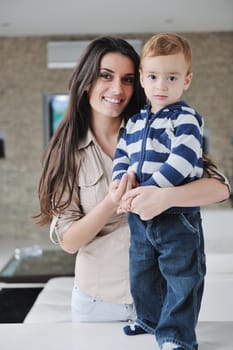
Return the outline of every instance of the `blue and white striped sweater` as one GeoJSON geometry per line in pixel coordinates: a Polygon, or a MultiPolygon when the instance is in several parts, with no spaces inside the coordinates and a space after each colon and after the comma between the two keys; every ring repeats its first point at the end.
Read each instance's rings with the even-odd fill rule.
{"type": "Polygon", "coordinates": [[[125,172],[132,171],[136,173],[138,181],[142,185],[156,185],[160,187],[169,187],[179,185],[201,177],[203,173],[202,162],[202,150],[203,118],[183,101],[169,106],[162,109],[155,114],[151,113],[149,106],[142,110],[130,118],[119,141],[116,151],[113,166],[113,179],[120,179],[125,172]]]}

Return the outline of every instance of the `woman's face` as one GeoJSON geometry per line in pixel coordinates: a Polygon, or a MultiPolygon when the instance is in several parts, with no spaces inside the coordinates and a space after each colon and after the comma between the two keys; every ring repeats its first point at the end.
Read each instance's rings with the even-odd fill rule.
{"type": "Polygon", "coordinates": [[[98,78],[89,90],[89,102],[92,109],[92,116],[94,117],[98,116],[113,117],[119,117],[128,104],[132,96],[134,89],[134,82],[135,76],[134,65],[130,58],[119,53],[107,53],[102,59],[100,63],[100,69],[98,78]]]}

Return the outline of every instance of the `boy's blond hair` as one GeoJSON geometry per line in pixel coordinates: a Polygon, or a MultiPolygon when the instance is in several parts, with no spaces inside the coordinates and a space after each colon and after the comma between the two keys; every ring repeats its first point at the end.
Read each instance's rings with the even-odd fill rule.
{"type": "MultiPolygon", "coordinates": [[[[191,73],[192,67],[192,54],[191,47],[187,39],[175,33],[161,33],[152,36],[145,44],[142,50],[141,55],[141,64],[145,57],[149,57],[162,56],[171,55],[179,53],[183,53],[185,60],[187,64],[188,68],[187,74],[191,73]]],[[[140,63],[140,68],[142,68],[141,65],[140,63]]]]}

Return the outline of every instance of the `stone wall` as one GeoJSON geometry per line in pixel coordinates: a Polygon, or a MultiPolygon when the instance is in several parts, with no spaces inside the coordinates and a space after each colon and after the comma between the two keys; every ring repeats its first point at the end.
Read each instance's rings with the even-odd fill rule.
{"type": "MultiPolygon", "coordinates": [[[[90,39],[92,37],[0,37],[0,134],[5,136],[5,159],[0,158],[0,235],[23,236],[47,234],[48,229],[37,227],[31,217],[38,212],[37,188],[41,170],[41,158],[43,150],[43,124],[42,95],[47,93],[60,92],[66,92],[71,69],[48,69],[46,62],[46,45],[49,40],[90,39]]],[[[210,136],[210,153],[224,173],[228,176],[231,182],[233,177],[233,147],[232,143],[233,131],[233,119],[232,115],[233,107],[233,77],[232,73],[233,67],[233,32],[228,33],[213,33],[183,34],[190,40],[193,50],[194,62],[193,66],[194,76],[191,88],[186,96],[187,101],[195,107],[205,118],[205,124],[210,136]]],[[[151,34],[146,35],[133,35],[145,41],[151,34]]],[[[229,200],[221,206],[230,206],[229,200]]],[[[127,39],[134,37],[126,35],[127,39]]]]}

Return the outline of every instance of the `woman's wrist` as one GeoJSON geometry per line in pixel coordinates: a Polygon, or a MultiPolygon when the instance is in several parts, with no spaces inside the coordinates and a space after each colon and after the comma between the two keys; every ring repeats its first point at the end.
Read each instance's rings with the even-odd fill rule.
{"type": "Polygon", "coordinates": [[[110,193],[108,193],[103,200],[102,203],[105,207],[106,211],[112,213],[110,214],[114,214],[116,212],[119,205],[119,204],[115,202],[112,198],[112,197],[110,193]]]}
{"type": "Polygon", "coordinates": [[[160,194],[160,199],[163,203],[164,207],[165,210],[170,208],[174,206],[178,206],[177,201],[177,192],[175,187],[168,187],[166,188],[159,188],[160,194]]]}

